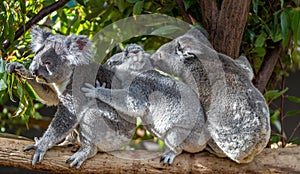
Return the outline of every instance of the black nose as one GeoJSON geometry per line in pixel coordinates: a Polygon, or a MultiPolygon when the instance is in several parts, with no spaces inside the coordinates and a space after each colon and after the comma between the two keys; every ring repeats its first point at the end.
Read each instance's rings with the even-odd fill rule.
{"type": "Polygon", "coordinates": [[[38,76],[38,71],[36,70],[34,70],[31,72],[33,76],[38,76]]]}

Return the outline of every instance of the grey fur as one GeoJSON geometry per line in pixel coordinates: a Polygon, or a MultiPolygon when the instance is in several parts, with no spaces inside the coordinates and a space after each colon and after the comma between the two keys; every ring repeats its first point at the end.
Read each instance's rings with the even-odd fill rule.
{"type": "Polygon", "coordinates": [[[179,77],[193,89],[198,95],[207,117],[207,126],[212,138],[208,143],[215,153],[220,156],[224,156],[224,154],[233,160],[239,163],[249,163],[266,146],[270,136],[270,124],[268,107],[263,96],[254,86],[251,82],[253,76],[253,72],[249,63],[245,57],[234,60],[227,56],[216,52],[212,47],[207,38],[198,29],[192,29],[187,33],[160,47],[151,57],[152,64],[157,68],[165,72],[179,77]]]}
{"type": "Polygon", "coordinates": [[[135,120],[126,120],[110,106],[98,100],[90,101],[86,98],[80,92],[79,86],[86,82],[95,83],[95,76],[101,83],[105,83],[109,88],[111,85],[111,80],[113,76],[113,72],[104,67],[89,61],[89,53],[87,49],[89,42],[85,36],[71,36],[55,35],[48,31],[36,27],[31,30],[32,41],[32,45],[35,55],[29,68],[30,72],[21,65],[17,63],[11,63],[7,64],[7,71],[12,72],[18,72],[29,79],[32,86],[42,100],[47,104],[57,104],[58,109],[52,121],[43,136],[39,139],[35,139],[35,145],[26,147],[24,150],[35,150],[32,162],[32,165],[41,162],[47,150],[59,142],[76,129],[79,135],[81,145],[79,150],[66,161],[71,162],[70,167],[75,166],[78,168],[86,159],[94,156],[98,150],[103,151],[111,151],[116,150],[128,143],[135,130],[135,120]]]}
{"type": "Polygon", "coordinates": [[[132,44],[127,46],[123,53],[122,57],[116,58],[118,60],[122,60],[122,64],[117,64],[113,67],[116,77],[122,81],[122,89],[108,89],[103,87],[87,84],[82,89],[87,97],[97,98],[110,105],[118,111],[134,118],[140,116],[147,130],[159,138],[163,139],[168,149],[163,155],[161,159],[165,163],[171,164],[176,156],[184,150],[190,152],[198,152],[204,149],[209,136],[206,131],[204,114],[196,93],[182,82],[163,75],[154,70],[149,59],[150,55],[144,52],[142,48],[136,44],[132,44]]]}

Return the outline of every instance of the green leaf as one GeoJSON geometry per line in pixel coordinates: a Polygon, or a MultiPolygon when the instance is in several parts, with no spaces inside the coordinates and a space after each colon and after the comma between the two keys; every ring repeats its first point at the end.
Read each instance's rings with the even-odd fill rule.
{"type": "Polygon", "coordinates": [[[0,79],[0,91],[2,91],[6,89],[7,89],[7,87],[6,82],[2,79],[0,79]]]}
{"type": "Polygon", "coordinates": [[[133,8],[133,14],[136,15],[141,14],[144,4],[144,1],[140,1],[136,2],[133,8]]]}
{"type": "Polygon", "coordinates": [[[18,117],[23,116],[26,111],[28,108],[28,101],[25,95],[23,95],[22,98],[20,98],[19,106],[18,107],[14,114],[14,117],[18,117]]]}
{"type": "MultiPolygon", "coordinates": [[[[13,27],[14,23],[14,18],[12,14],[10,14],[8,19],[8,23],[10,27],[13,27]]],[[[10,30],[9,34],[9,38],[10,42],[13,42],[14,40],[14,35],[15,37],[14,32],[11,32],[10,30]]]]}
{"type": "Polygon", "coordinates": [[[265,43],[265,41],[266,39],[264,34],[260,34],[256,40],[255,43],[255,47],[263,47],[265,43]]]}
{"type": "Polygon", "coordinates": [[[258,11],[258,0],[252,0],[252,3],[253,11],[256,15],[258,11]]]}
{"type": "Polygon", "coordinates": [[[265,48],[260,47],[256,47],[250,51],[252,52],[250,53],[255,53],[260,57],[264,57],[266,53],[266,52],[265,48]]]}
{"type": "Polygon", "coordinates": [[[283,39],[282,44],[284,48],[287,46],[290,35],[290,24],[291,22],[289,14],[287,11],[283,11],[280,15],[281,22],[281,26],[283,39]]]}
{"type": "Polygon", "coordinates": [[[137,0],[127,0],[127,2],[131,3],[135,3],[139,1],[137,0]]]}
{"type": "Polygon", "coordinates": [[[20,4],[22,14],[26,14],[26,9],[25,0],[18,0],[20,4]]]}
{"type": "Polygon", "coordinates": [[[29,85],[26,81],[24,84],[25,91],[26,90],[28,92],[29,98],[30,96],[33,100],[34,99],[38,100],[40,98],[38,96],[30,85],[30,83],[29,85]]]}
{"type": "Polygon", "coordinates": [[[298,114],[300,114],[300,110],[291,110],[293,111],[289,111],[284,115],[288,117],[290,116],[294,116],[298,114]]]}
{"type": "Polygon", "coordinates": [[[6,89],[8,89],[8,93],[11,101],[15,102],[14,97],[13,99],[12,89],[13,91],[13,86],[15,78],[15,74],[13,72],[10,76],[10,74],[8,75],[7,84],[9,87],[6,89]]]}
{"type": "Polygon", "coordinates": [[[287,91],[288,91],[288,88],[285,88],[285,89],[281,91],[275,90],[270,90],[265,93],[264,96],[266,99],[267,100],[272,100],[270,101],[274,100],[282,95],[287,91]]]}
{"type": "Polygon", "coordinates": [[[280,114],[280,111],[278,109],[276,110],[271,113],[270,120],[272,124],[276,122],[276,120],[277,122],[280,114]]]}
{"type": "Polygon", "coordinates": [[[190,7],[196,3],[196,1],[194,0],[185,0],[183,1],[184,5],[184,6],[186,10],[190,8],[190,7]]]}
{"type": "Polygon", "coordinates": [[[297,42],[300,41],[300,30],[299,32],[300,28],[300,8],[297,8],[293,10],[294,15],[293,16],[292,23],[293,39],[296,44],[297,45],[298,45],[297,42]]]}
{"type": "Polygon", "coordinates": [[[300,103],[300,98],[293,96],[286,96],[286,98],[293,102],[298,103],[300,103]]]}

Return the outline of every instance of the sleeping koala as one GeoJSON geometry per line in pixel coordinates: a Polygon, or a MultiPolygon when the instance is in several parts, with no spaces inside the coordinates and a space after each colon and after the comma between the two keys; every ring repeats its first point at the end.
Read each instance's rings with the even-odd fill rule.
{"type": "Polygon", "coordinates": [[[52,105],[57,105],[57,111],[52,121],[43,136],[39,139],[35,138],[35,145],[26,147],[24,150],[35,150],[32,162],[32,165],[42,161],[46,151],[66,137],[70,133],[76,129],[79,135],[80,142],[81,146],[77,152],[66,161],[71,162],[70,167],[75,166],[78,168],[86,159],[94,156],[98,150],[107,152],[117,150],[129,142],[135,130],[135,120],[123,119],[125,116],[120,114],[110,106],[98,100],[90,101],[82,94],[79,87],[88,82],[94,84],[96,79],[102,83],[105,83],[109,88],[111,85],[111,80],[114,75],[110,70],[98,64],[90,62],[90,54],[88,50],[89,40],[84,36],[65,36],[57,34],[53,34],[49,31],[37,27],[31,28],[32,46],[35,56],[30,64],[29,71],[25,69],[23,65],[14,62],[7,64],[6,68],[8,72],[15,72],[20,75],[27,78],[28,83],[30,84],[44,103],[52,105]]]}
{"type": "Polygon", "coordinates": [[[110,64],[114,64],[115,59],[121,59],[114,67],[115,76],[122,82],[122,89],[108,89],[100,86],[94,87],[94,85],[88,84],[81,89],[87,97],[96,98],[108,104],[119,112],[133,118],[140,116],[145,128],[153,134],[164,141],[168,149],[162,156],[161,159],[165,164],[172,164],[174,158],[184,150],[192,153],[200,151],[204,149],[209,138],[210,138],[205,128],[205,120],[201,105],[195,92],[182,82],[169,77],[165,76],[154,70],[149,59],[150,55],[146,53],[139,45],[134,44],[130,44],[125,49],[121,58],[116,56],[112,58],[110,64]]]}
{"type": "Polygon", "coordinates": [[[218,53],[214,50],[206,37],[197,29],[192,29],[185,34],[162,46],[151,56],[153,66],[165,72],[179,77],[197,93],[207,117],[207,128],[210,133],[212,139],[208,143],[212,150],[220,156],[227,156],[238,163],[247,163],[253,160],[256,155],[260,153],[267,144],[270,136],[270,124],[268,107],[263,96],[254,86],[251,81],[253,77],[253,71],[247,59],[243,56],[236,60],[222,54],[218,53]]]}

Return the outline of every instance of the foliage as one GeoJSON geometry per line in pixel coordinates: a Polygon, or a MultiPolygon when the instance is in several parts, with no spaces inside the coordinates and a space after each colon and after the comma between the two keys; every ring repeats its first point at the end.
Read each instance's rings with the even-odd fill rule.
{"type": "Polygon", "coordinates": [[[264,95],[270,106],[276,105],[274,107],[270,107],[271,118],[271,122],[280,134],[274,133],[273,142],[283,141],[283,145],[285,145],[285,141],[291,140],[291,137],[286,137],[283,128],[283,119],[289,116],[299,116],[300,110],[290,111],[283,113],[283,105],[279,106],[275,104],[279,97],[282,103],[286,97],[296,99],[291,102],[296,102],[300,99],[294,96],[289,96],[285,94],[288,90],[288,88],[284,88],[285,79],[289,74],[289,72],[293,72],[298,68],[300,68],[300,56],[299,52],[300,40],[300,8],[296,1],[282,1],[270,0],[266,1],[252,0],[252,2],[247,25],[244,35],[243,41],[243,45],[245,48],[245,53],[251,62],[255,72],[258,73],[265,58],[267,53],[273,50],[280,41],[284,50],[281,58],[273,73],[272,79],[270,80],[264,95]]]}
{"type": "MultiPolygon", "coordinates": [[[[289,88],[277,88],[278,82],[283,86],[284,80],[283,79],[296,69],[300,67],[300,60],[298,48],[300,44],[300,8],[296,1],[272,0],[252,0],[247,26],[245,30],[242,46],[245,48],[245,54],[249,59],[256,73],[258,72],[267,53],[276,47],[277,43],[281,42],[284,49],[282,58],[274,71],[272,79],[268,85],[266,91],[265,96],[270,105],[278,98],[284,99],[285,98],[293,102],[299,103],[300,99],[294,96],[287,96],[285,93],[289,88]]],[[[28,84],[13,74],[7,74],[4,69],[5,60],[23,62],[27,67],[33,56],[29,47],[30,38],[29,33],[25,32],[21,38],[14,40],[15,33],[20,28],[24,27],[26,22],[33,18],[41,9],[55,2],[55,0],[40,0],[36,1],[30,0],[8,0],[0,4],[0,23],[0,42],[5,43],[7,39],[11,42],[11,46],[7,49],[0,45],[1,52],[0,67],[0,102],[2,111],[1,118],[1,128],[13,123],[8,122],[12,116],[19,116],[26,124],[30,117],[38,117],[38,113],[34,109],[38,107],[33,100],[37,98],[28,84]],[[9,99],[13,101],[17,100],[18,106],[12,108],[9,104],[9,99]]],[[[166,0],[158,0],[154,1],[144,0],[117,0],[113,1],[95,0],[72,0],[65,6],[50,14],[45,18],[39,22],[39,25],[48,26],[55,32],[67,35],[70,34],[83,34],[92,37],[98,32],[106,26],[118,20],[131,16],[135,16],[141,14],[147,14],[160,13],[175,17],[183,20],[182,11],[176,3],[176,1],[166,0]]],[[[142,44],[146,50],[155,50],[162,44],[169,40],[160,37],[144,36],[131,39],[120,45],[121,49],[126,43],[135,42],[142,44]]],[[[273,124],[283,136],[284,130],[281,130],[281,124],[280,120],[289,116],[299,115],[300,110],[290,111],[282,114],[282,107],[271,108],[271,119],[273,124]]],[[[201,23],[201,19],[200,8],[196,0],[183,0],[184,9],[192,13],[197,23],[201,23]]],[[[270,140],[276,141],[279,139],[275,137],[270,140]]],[[[168,28],[160,28],[167,32],[168,28]]],[[[112,55],[117,49],[115,48],[110,55],[112,55]]],[[[216,1],[220,4],[223,1],[216,1]]]]}

